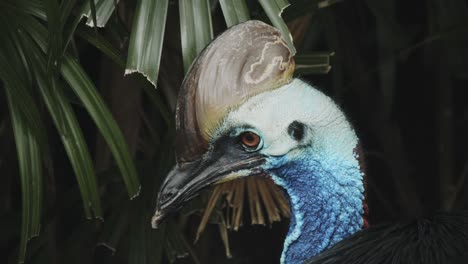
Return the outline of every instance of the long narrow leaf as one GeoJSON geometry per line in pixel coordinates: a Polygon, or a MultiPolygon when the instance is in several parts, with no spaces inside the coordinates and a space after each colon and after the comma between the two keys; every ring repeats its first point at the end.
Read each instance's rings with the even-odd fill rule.
{"type": "Polygon", "coordinates": [[[20,10],[25,13],[30,14],[45,21],[47,18],[46,12],[45,10],[43,1],[39,0],[18,0],[14,1],[10,0],[11,1],[4,1],[4,3],[0,3],[0,5],[6,4],[7,6],[2,6],[2,8],[8,8],[7,5],[12,5],[20,10]]]}
{"type": "Polygon", "coordinates": [[[296,52],[291,35],[286,24],[281,16],[284,9],[289,6],[288,0],[258,0],[268,17],[272,23],[282,34],[288,45],[291,50],[292,54],[295,54],[296,52]]]}
{"type": "Polygon", "coordinates": [[[95,10],[95,15],[96,23],[93,22],[94,18],[93,17],[93,12],[90,4],[88,7],[84,9],[82,15],[88,18],[86,24],[88,26],[92,27],[95,25],[98,27],[103,27],[105,26],[112,15],[119,0],[94,0],[95,10]]]}
{"type": "MultiPolygon", "coordinates": [[[[20,249],[18,263],[24,263],[26,254],[27,244],[30,239],[40,234],[40,222],[42,207],[42,175],[41,152],[39,146],[38,138],[33,133],[22,116],[18,100],[22,100],[19,98],[15,98],[7,91],[7,95],[11,116],[17,149],[21,180],[22,200],[22,227],[20,249]]],[[[10,87],[14,89],[18,87],[10,87]]]]}
{"type": "Polygon", "coordinates": [[[66,1],[62,1],[60,5],[60,20],[64,25],[70,17],[70,15],[73,9],[76,5],[76,2],[80,0],[68,0],[66,1]]]}
{"type": "Polygon", "coordinates": [[[117,165],[120,169],[130,197],[133,198],[137,196],[140,190],[140,186],[136,170],[124,138],[118,126],[101,97],[97,92],[95,86],[78,63],[72,57],[65,56],[61,69],[62,75],[79,98],[102,134],[108,145],[116,161],[117,165]]]}
{"type": "Polygon", "coordinates": [[[42,69],[43,62],[38,61],[35,68],[36,70],[35,75],[42,96],[57,128],[61,136],[62,141],[75,173],[80,189],[86,215],[89,219],[93,217],[102,218],[102,212],[97,183],[92,161],[83,135],[70,105],[63,93],[62,89],[56,86],[53,79],[48,80],[46,74],[42,69]]]}
{"type": "Polygon", "coordinates": [[[125,74],[136,72],[140,72],[156,87],[161,57],[161,53],[163,45],[164,35],[168,5],[168,0],[139,0],[133,24],[133,27],[130,39],[130,44],[128,52],[127,64],[125,74]]]}
{"type": "Polygon", "coordinates": [[[10,113],[12,122],[16,145],[21,180],[22,202],[22,227],[20,242],[19,263],[24,263],[28,241],[33,237],[38,235],[40,231],[40,222],[42,206],[42,175],[41,152],[40,146],[45,142],[41,143],[42,135],[38,132],[42,127],[37,127],[39,119],[37,108],[22,81],[8,62],[9,61],[5,55],[0,52],[0,78],[4,83],[10,113]],[[36,122],[31,122],[32,119],[36,119],[36,122]]]}
{"type": "MultiPolygon", "coordinates": [[[[123,54],[117,49],[106,39],[99,34],[96,34],[88,29],[79,29],[77,30],[77,34],[84,39],[104,53],[110,59],[123,68],[125,67],[124,58],[123,54]]],[[[172,114],[164,103],[162,99],[157,95],[157,91],[153,90],[151,85],[143,84],[143,88],[153,105],[156,106],[167,125],[172,126],[172,120],[171,116],[172,114]]]]}
{"type": "Polygon", "coordinates": [[[249,11],[246,3],[245,0],[220,0],[220,3],[227,26],[230,27],[232,26],[248,20],[250,19],[249,11]]]}
{"type": "Polygon", "coordinates": [[[59,4],[58,0],[44,0],[47,17],[48,31],[48,49],[47,72],[52,75],[53,66],[57,67],[59,58],[62,52],[62,22],[60,19],[60,13],[59,4]]]}
{"type": "Polygon", "coordinates": [[[88,28],[78,28],[76,32],[78,35],[96,47],[114,62],[123,68],[125,67],[125,60],[123,54],[110,43],[106,38],[102,37],[99,33],[93,32],[88,28]]]}
{"type": "Polygon", "coordinates": [[[91,11],[91,16],[93,24],[93,25],[95,28],[97,24],[96,11],[95,1],[93,0],[89,0],[89,4],[91,11]]]}
{"type": "MultiPolygon", "coordinates": [[[[129,194],[131,198],[137,196],[140,188],[140,186],[136,170],[127,146],[122,134],[110,112],[100,96],[97,92],[95,86],[78,63],[68,55],[64,57],[64,65],[61,65],[61,71],[62,75],[75,92],[96,124],[109,146],[112,153],[121,172],[129,194]]],[[[35,41],[42,51],[46,51],[45,37],[40,33],[45,32],[45,28],[39,23],[30,23],[30,29],[26,28],[31,37],[35,41]]]]}
{"type": "Polygon", "coordinates": [[[184,69],[186,71],[188,70],[191,64],[196,57],[213,38],[213,32],[209,0],[179,0],[179,10],[182,50],[184,69]]]}

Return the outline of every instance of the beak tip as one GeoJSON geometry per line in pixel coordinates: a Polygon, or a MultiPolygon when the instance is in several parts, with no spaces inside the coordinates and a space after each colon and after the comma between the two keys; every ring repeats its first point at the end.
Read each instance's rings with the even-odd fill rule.
{"type": "Polygon", "coordinates": [[[157,229],[162,220],[165,216],[165,214],[164,212],[160,210],[156,210],[156,211],[151,220],[151,225],[153,229],[157,229]]]}

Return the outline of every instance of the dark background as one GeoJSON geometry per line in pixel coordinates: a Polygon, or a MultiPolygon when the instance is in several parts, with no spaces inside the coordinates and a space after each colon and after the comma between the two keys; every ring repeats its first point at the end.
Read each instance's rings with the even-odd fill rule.
{"type": "MultiPolygon", "coordinates": [[[[321,51],[334,51],[331,71],[325,75],[299,75],[332,97],[341,107],[355,126],[365,154],[371,224],[379,223],[429,214],[438,210],[456,210],[468,207],[468,139],[468,0],[343,0],[329,7],[317,10],[305,1],[292,1],[284,16],[293,34],[299,54],[321,51]]],[[[107,191],[103,198],[109,206],[109,212],[137,208],[130,215],[145,213],[149,217],[153,213],[155,188],[173,162],[171,128],[163,127],[161,119],[145,92],[149,85],[139,76],[122,77],[123,70],[105,58],[98,50],[86,43],[78,41],[82,65],[95,81],[111,108],[134,154],[142,178],[143,194],[150,202],[126,202],[120,199],[121,185],[113,180],[116,173],[108,151],[87,114],[77,106],[75,109],[100,173],[98,178],[107,191]]],[[[46,182],[47,187],[43,235],[32,243],[31,263],[91,263],[126,263],[132,243],[153,250],[164,241],[141,242],[125,235],[119,239],[115,256],[104,247],[95,247],[105,227],[96,221],[85,221],[75,179],[56,132],[47,123],[50,142],[54,157],[54,173],[46,182]]],[[[191,249],[200,263],[274,263],[278,261],[287,225],[286,221],[269,227],[244,225],[240,232],[229,232],[233,259],[227,260],[217,225],[209,225],[199,242],[191,249]]],[[[0,142],[0,203],[1,222],[0,255],[11,262],[17,249],[20,221],[20,190],[15,149],[11,128],[5,125],[0,142]]],[[[174,107],[177,91],[183,77],[177,2],[170,2],[159,84],[156,95],[169,109],[174,107]]],[[[187,242],[191,245],[199,220],[198,215],[182,219],[187,242]]],[[[213,22],[216,35],[225,30],[225,25],[220,7],[216,4],[213,8],[213,22]]],[[[252,18],[268,21],[256,1],[249,1],[252,18]]],[[[8,119],[4,95],[0,92],[1,119],[8,119]]],[[[123,17],[131,16],[133,5],[123,3],[120,12],[123,17]]],[[[129,229],[150,223],[129,220],[129,229]]],[[[188,257],[180,262],[193,263],[193,257],[188,257]]]]}

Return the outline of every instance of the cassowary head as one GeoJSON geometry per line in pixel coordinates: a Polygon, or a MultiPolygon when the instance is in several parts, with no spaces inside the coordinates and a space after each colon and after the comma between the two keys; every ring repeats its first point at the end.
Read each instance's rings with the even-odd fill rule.
{"type": "Polygon", "coordinates": [[[230,28],[211,43],[195,61],[185,79],[179,95],[176,117],[177,140],[176,144],[177,164],[167,177],[160,191],[153,223],[155,227],[165,214],[178,209],[207,186],[241,177],[266,175],[285,190],[289,198],[292,212],[290,228],[284,244],[282,262],[301,263],[363,227],[363,204],[364,198],[363,175],[359,166],[357,149],[358,140],[351,126],[342,112],[330,98],[303,81],[292,78],[294,67],[293,55],[277,30],[259,21],[249,21],[230,28]]]}

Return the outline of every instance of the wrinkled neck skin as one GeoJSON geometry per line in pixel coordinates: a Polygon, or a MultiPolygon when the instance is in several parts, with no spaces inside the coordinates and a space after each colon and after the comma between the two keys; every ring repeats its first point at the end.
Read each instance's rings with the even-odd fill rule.
{"type": "Polygon", "coordinates": [[[331,157],[306,151],[300,151],[293,161],[287,157],[275,159],[270,166],[276,167],[269,172],[276,183],[284,188],[289,196],[292,213],[289,230],[284,243],[281,262],[290,264],[303,263],[336,243],[361,229],[363,225],[363,208],[364,190],[361,173],[357,160],[353,162],[348,162],[337,157],[331,157]],[[289,164],[284,166],[281,164],[289,164]]]}
{"type": "MultiPolygon", "coordinates": [[[[281,166],[271,171],[273,180],[285,189],[290,199],[292,214],[289,230],[284,243],[281,263],[303,263],[336,243],[360,230],[363,225],[363,190],[362,177],[359,167],[338,160],[330,159],[324,162],[318,161],[323,158],[312,154],[302,159],[298,159],[288,163],[288,166],[281,166]],[[287,182],[283,177],[288,177],[287,182]]],[[[276,160],[280,163],[285,161],[276,160]]]]}
{"type": "Polygon", "coordinates": [[[355,151],[357,140],[352,129],[336,131],[321,131],[327,135],[327,141],[321,141],[320,137],[311,147],[297,149],[282,157],[272,157],[268,166],[270,175],[277,184],[283,187],[289,196],[292,213],[289,231],[285,240],[281,259],[281,263],[293,264],[305,262],[334,244],[360,230],[363,226],[363,205],[364,197],[363,174],[360,169],[357,155],[355,151]],[[345,130],[352,134],[347,136],[342,134],[345,130]],[[348,144],[342,144],[344,139],[348,144]],[[349,148],[354,144],[354,149],[349,148]],[[334,139],[334,135],[338,137],[334,139]]]}

